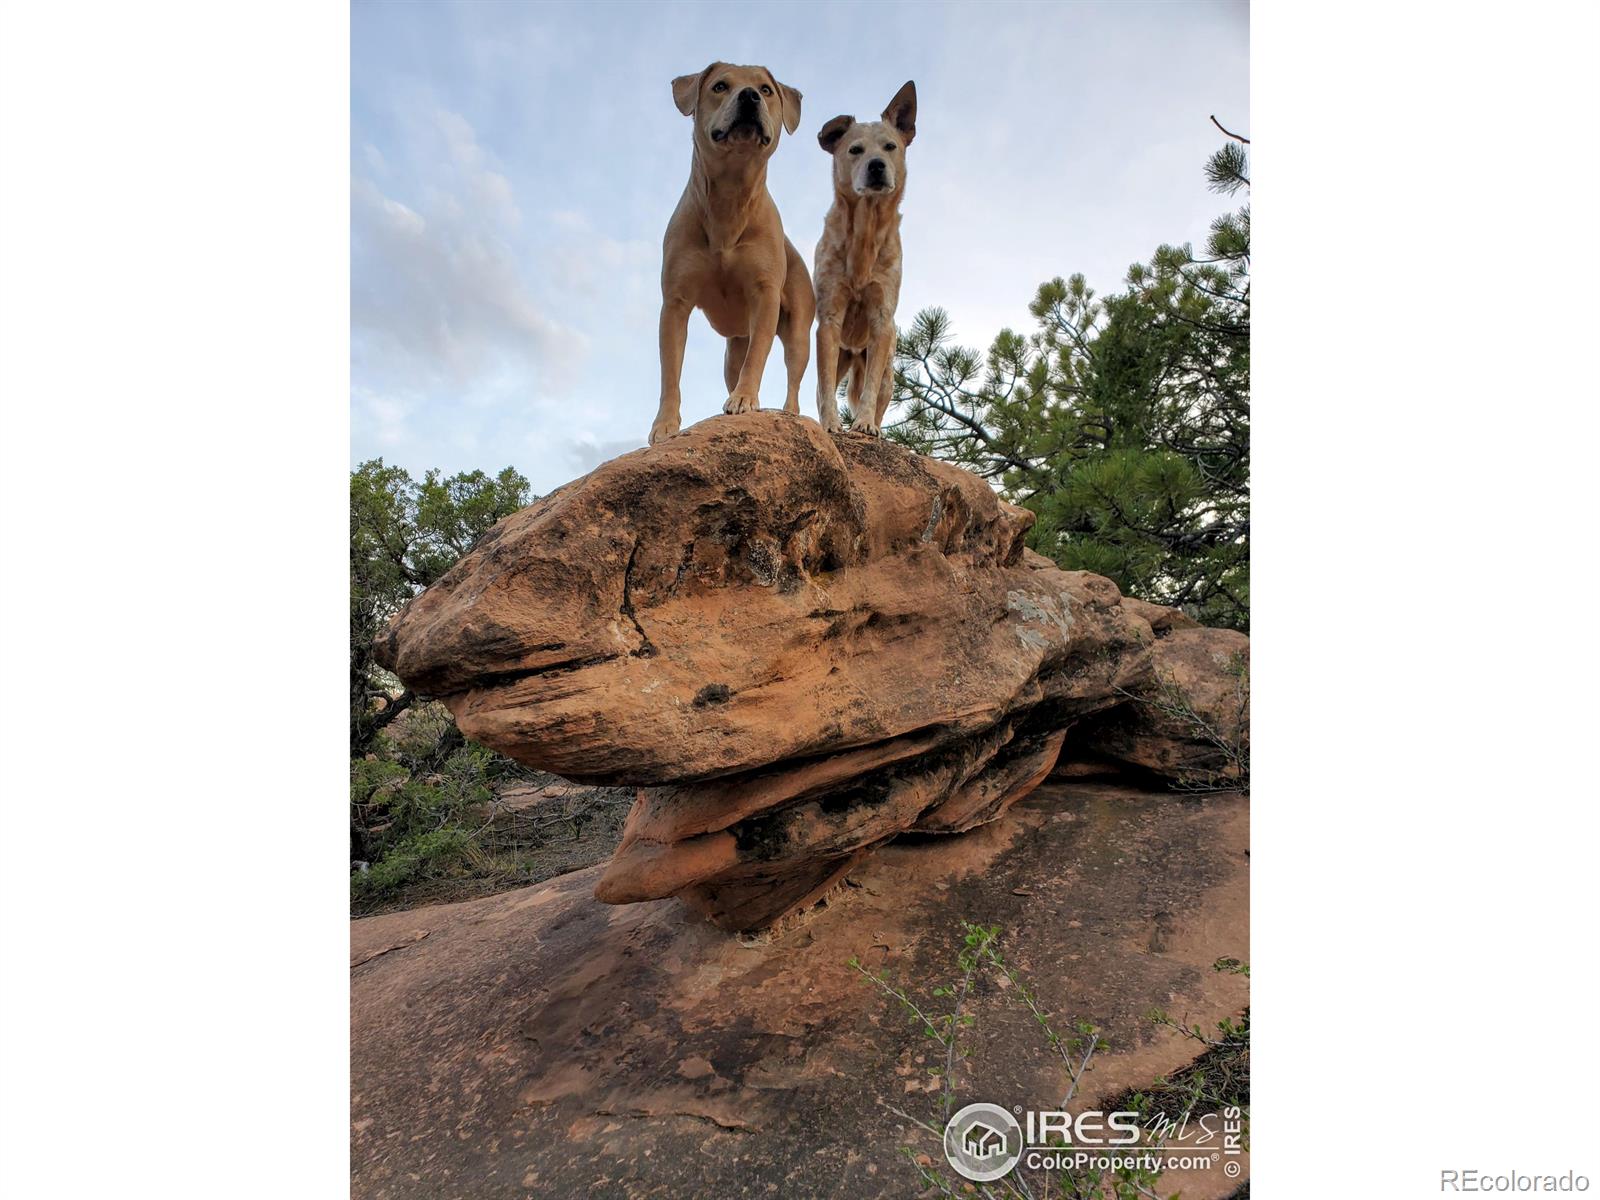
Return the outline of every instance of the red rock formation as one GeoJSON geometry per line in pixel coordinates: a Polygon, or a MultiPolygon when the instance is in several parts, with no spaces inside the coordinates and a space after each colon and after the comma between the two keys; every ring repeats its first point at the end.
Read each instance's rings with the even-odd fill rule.
{"type": "MultiPolygon", "coordinates": [[[[1237,792],[1211,796],[1203,806],[1167,792],[1103,783],[1045,784],[998,819],[958,838],[901,840],[873,854],[824,905],[776,935],[730,938],[670,901],[607,908],[591,898],[599,866],[488,898],[361,919],[351,924],[351,1196],[364,1200],[779,1196],[898,1200],[927,1191],[903,1147],[930,1154],[934,1171],[959,1188],[932,1135],[896,1114],[939,1125],[943,1052],[897,1004],[848,965],[853,957],[938,1014],[951,1004],[928,993],[955,973],[964,919],[1002,926],[1001,950],[1029,988],[1047,999],[1057,1028],[1092,1019],[1109,1043],[1091,1062],[1072,1107],[1090,1109],[1187,1065],[1203,1047],[1147,1019],[1156,1006],[1208,1029],[1248,1004],[1248,979],[1211,968],[1224,955],[1248,961],[1249,805],[1237,792]]],[[[964,1007],[977,1023],[963,1034],[954,1080],[957,1101],[1049,1106],[1066,1093],[1069,1072],[1015,992],[984,973],[964,1007]]],[[[1239,1183],[1216,1168],[1162,1177],[1158,1194],[1210,1200],[1231,1194],[1239,1183]]]]}
{"type": "MultiPolygon", "coordinates": [[[[977,476],[879,440],[829,437],[812,421],[766,412],[704,421],[676,439],[616,459],[505,520],[399,617],[379,643],[379,657],[416,691],[442,697],[466,735],[525,763],[584,782],[640,786],[618,853],[595,888],[599,899],[619,904],[676,895],[726,928],[760,928],[825,891],[862,855],[904,831],[956,833],[993,819],[1047,776],[1076,723],[1172,687],[1231,687],[1234,677],[1207,666],[1205,653],[1177,655],[1183,681],[1157,675],[1157,655],[1212,635],[1173,611],[1124,600],[1108,579],[1060,569],[1021,545],[1033,514],[1005,503],[977,476]]],[[[1162,717],[1155,708],[1103,726],[1114,758],[1155,772],[1191,770],[1183,729],[1171,720],[1151,730],[1163,747],[1142,747],[1139,722],[1162,717]]]]}

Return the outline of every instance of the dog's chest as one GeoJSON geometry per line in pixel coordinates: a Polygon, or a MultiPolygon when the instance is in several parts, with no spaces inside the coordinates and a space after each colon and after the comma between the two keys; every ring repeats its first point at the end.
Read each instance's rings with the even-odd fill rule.
{"type": "Polygon", "coordinates": [[[860,291],[875,283],[880,283],[889,275],[898,270],[899,256],[898,236],[892,227],[885,229],[868,226],[854,231],[844,244],[843,271],[847,282],[853,290],[860,291]]]}
{"type": "Polygon", "coordinates": [[[715,330],[723,336],[739,336],[747,332],[749,308],[751,303],[751,279],[760,275],[759,253],[746,244],[740,244],[723,250],[705,249],[685,274],[689,293],[715,330]]]}
{"type": "Polygon", "coordinates": [[[885,298],[881,286],[869,284],[858,291],[853,292],[846,306],[840,329],[840,345],[850,349],[865,349],[869,343],[874,329],[882,320],[885,298]]]}
{"type": "Polygon", "coordinates": [[[821,308],[830,315],[839,314],[841,345],[853,349],[865,348],[872,339],[874,332],[893,320],[898,290],[898,247],[891,244],[878,247],[846,245],[835,264],[831,278],[819,281],[821,308]]]}

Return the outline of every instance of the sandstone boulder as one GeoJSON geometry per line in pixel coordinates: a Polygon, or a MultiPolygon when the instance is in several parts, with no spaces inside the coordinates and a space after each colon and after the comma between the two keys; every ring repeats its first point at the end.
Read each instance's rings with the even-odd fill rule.
{"type": "MultiPolygon", "coordinates": [[[[463,560],[403,612],[378,643],[378,657],[417,692],[443,698],[465,734],[522,762],[578,781],[640,788],[619,849],[595,887],[599,899],[620,904],[675,895],[726,928],[757,929],[819,896],[867,852],[904,832],[957,833],[995,819],[1048,775],[1062,750],[1085,720],[1165,694],[1157,662],[1167,657],[1202,707],[1234,682],[1209,651],[1211,633],[1171,610],[1124,600],[1109,579],[1060,569],[1022,546],[1033,514],[1005,503],[977,476],[882,441],[827,435],[812,421],[761,412],[705,421],[666,443],[620,457],[496,525],[463,560]]],[[[1207,735],[1152,711],[1100,723],[1112,759],[1178,779],[1206,754],[1207,735]]]]}

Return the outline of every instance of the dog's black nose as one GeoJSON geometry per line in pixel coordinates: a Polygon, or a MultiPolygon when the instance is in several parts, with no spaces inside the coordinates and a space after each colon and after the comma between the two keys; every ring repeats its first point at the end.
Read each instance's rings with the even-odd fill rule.
{"type": "Polygon", "coordinates": [[[881,159],[876,158],[869,161],[868,166],[868,174],[869,180],[881,180],[885,177],[886,165],[885,161],[881,159]]]}
{"type": "Polygon", "coordinates": [[[749,107],[754,107],[759,105],[760,101],[760,96],[756,89],[752,87],[745,87],[739,95],[739,101],[742,106],[749,107]]]}

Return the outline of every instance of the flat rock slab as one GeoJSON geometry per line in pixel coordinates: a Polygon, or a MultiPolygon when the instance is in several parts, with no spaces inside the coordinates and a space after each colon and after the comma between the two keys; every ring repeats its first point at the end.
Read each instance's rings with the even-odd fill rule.
{"type": "MultiPolygon", "coordinates": [[[[1002,926],[1001,951],[1065,1029],[1077,1018],[1096,1022],[1112,1045],[1095,1058],[1074,1107],[1086,1107],[1191,1062],[1198,1047],[1145,1019],[1153,1006],[1206,1026],[1247,1006],[1247,980],[1211,969],[1223,955],[1248,960],[1248,800],[1238,793],[1188,796],[1103,783],[1047,783],[995,821],[958,838],[900,839],[854,867],[827,902],[758,939],[723,933],[671,900],[608,907],[592,898],[598,867],[486,899],[365,919],[352,923],[352,1194],[358,1198],[633,1197],[907,1197],[920,1190],[900,1147],[911,1146],[944,1167],[937,1143],[887,1106],[938,1124],[938,1085],[929,1072],[944,1056],[896,1004],[848,965],[852,956],[929,1005],[932,987],[952,981],[963,919],[1002,926]]],[[[958,1100],[1051,1108],[1064,1092],[1067,1072],[1016,998],[986,978],[973,995],[970,1056],[958,1070],[958,1100]]],[[[1218,1171],[1184,1175],[1184,1197],[1226,1196],[1238,1184],[1218,1171]]]]}

